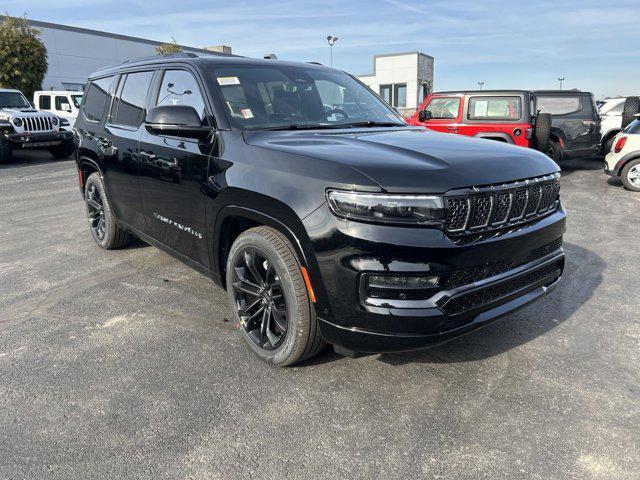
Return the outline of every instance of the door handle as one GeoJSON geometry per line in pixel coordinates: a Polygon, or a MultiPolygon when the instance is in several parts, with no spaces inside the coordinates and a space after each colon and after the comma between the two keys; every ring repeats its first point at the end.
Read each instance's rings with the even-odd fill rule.
{"type": "Polygon", "coordinates": [[[156,160],[157,159],[157,155],[152,152],[144,151],[140,151],[140,157],[144,160],[148,162],[151,162],[156,160]]]}
{"type": "Polygon", "coordinates": [[[117,147],[113,147],[113,145],[112,141],[104,137],[98,137],[97,142],[100,150],[101,149],[105,155],[112,156],[116,155],[117,149],[117,147]]]}

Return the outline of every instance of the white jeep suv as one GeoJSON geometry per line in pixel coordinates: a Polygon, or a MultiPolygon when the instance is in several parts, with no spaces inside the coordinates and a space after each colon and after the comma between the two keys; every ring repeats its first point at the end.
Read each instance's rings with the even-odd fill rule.
{"type": "Polygon", "coordinates": [[[67,127],[70,123],[49,112],[35,110],[20,91],[12,89],[0,89],[0,163],[7,162],[11,159],[14,150],[25,149],[47,149],[55,159],[68,158],[73,152],[75,148],[73,132],[60,129],[66,123],[67,127]]]}

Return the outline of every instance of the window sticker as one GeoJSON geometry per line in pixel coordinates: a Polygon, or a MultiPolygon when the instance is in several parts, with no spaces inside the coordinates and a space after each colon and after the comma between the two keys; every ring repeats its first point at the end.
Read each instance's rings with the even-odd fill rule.
{"type": "Polygon", "coordinates": [[[217,77],[217,82],[218,80],[219,85],[223,86],[232,85],[240,85],[240,81],[239,81],[238,77],[217,77]]]}
{"type": "Polygon", "coordinates": [[[240,112],[243,118],[248,119],[253,118],[254,116],[251,110],[251,109],[246,108],[248,109],[241,109],[240,112]]]}
{"type": "Polygon", "coordinates": [[[476,101],[473,116],[478,117],[485,117],[487,116],[488,108],[488,102],[483,100],[478,100],[480,101],[476,101]]]}

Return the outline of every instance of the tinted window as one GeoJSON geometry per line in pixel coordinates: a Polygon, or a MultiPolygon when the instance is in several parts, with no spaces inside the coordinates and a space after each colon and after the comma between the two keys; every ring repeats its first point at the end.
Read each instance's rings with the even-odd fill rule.
{"type": "Polygon", "coordinates": [[[146,99],[153,73],[154,72],[140,72],[138,73],[127,74],[123,84],[119,91],[112,113],[112,124],[135,127],[139,127],[144,118],[146,99]]]}
{"type": "Polygon", "coordinates": [[[199,87],[195,79],[191,73],[181,70],[169,70],[164,73],[156,105],[185,105],[194,107],[202,120],[206,119],[205,103],[199,87]]]}
{"type": "Polygon", "coordinates": [[[536,100],[536,108],[542,113],[549,113],[552,115],[564,115],[577,112],[581,109],[581,99],[578,97],[561,96],[555,97],[549,97],[539,96],[536,100]]]}
{"type": "Polygon", "coordinates": [[[390,106],[392,102],[392,85],[381,85],[380,88],[380,95],[390,106]]]}
{"type": "Polygon", "coordinates": [[[521,118],[521,101],[520,97],[470,97],[469,102],[467,117],[473,120],[481,119],[488,120],[516,120],[521,118]]]}
{"type": "Polygon", "coordinates": [[[86,118],[91,121],[100,121],[105,112],[105,109],[108,103],[110,92],[110,88],[114,77],[106,77],[91,82],[87,88],[84,103],[83,111],[86,118]]]}
{"type": "Polygon", "coordinates": [[[55,106],[56,110],[63,110],[63,105],[67,105],[68,107],[66,108],[70,108],[69,99],[65,96],[56,96],[55,99],[55,106]]]}
{"type": "Polygon", "coordinates": [[[73,94],[72,96],[71,94],[72,101],[73,101],[76,108],[80,108],[83,96],[81,95],[83,94],[73,94]]]}
{"type": "Polygon", "coordinates": [[[630,134],[640,134],[640,120],[635,120],[627,126],[624,130],[625,133],[630,134]]]}
{"type": "Polygon", "coordinates": [[[38,100],[38,108],[44,110],[50,110],[51,108],[51,97],[48,95],[41,95],[38,100]]]}
{"type": "Polygon", "coordinates": [[[438,98],[433,98],[426,107],[425,111],[430,112],[433,119],[450,119],[457,118],[460,104],[460,98],[454,97],[440,97],[438,98]]]}

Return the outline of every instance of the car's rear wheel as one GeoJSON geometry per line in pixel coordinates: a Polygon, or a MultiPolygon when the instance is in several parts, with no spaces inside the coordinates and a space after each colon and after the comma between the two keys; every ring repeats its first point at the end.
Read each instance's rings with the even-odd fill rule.
{"type": "Polygon", "coordinates": [[[265,362],[278,366],[289,366],[316,355],[325,345],[321,337],[314,307],[309,296],[296,252],[286,237],[275,229],[268,227],[256,227],[243,232],[233,243],[227,260],[226,279],[227,290],[236,321],[243,339],[250,349],[265,362]]]}
{"type": "Polygon", "coordinates": [[[75,145],[73,140],[64,142],[57,146],[49,148],[50,154],[56,159],[66,159],[71,156],[75,149],[75,145]]]}
{"type": "Polygon", "coordinates": [[[553,140],[549,140],[547,148],[545,152],[545,153],[557,163],[562,159],[562,155],[559,144],[553,140]]]}
{"type": "Polygon", "coordinates": [[[12,158],[13,154],[13,150],[10,144],[5,139],[0,138],[0,164],[10,162],[12,158]]]}
{"type": "Polygon", "coordinates": [[[101,247],[105,249],[115,249],[124,247],[129,243],[131,238],[130,234],[118,226],[106,194],[102,178],[98,173],[93,173],[87,178],[85,189],[85,201],[90,230],[95,242],[101,247]]]}
{"type": "Polygon", "coordinates": [[[629,190],[637,192],[640,192],[640,159],[636,159],[626,164],[622,171],[621,176],[622,181],[625,187],[629,190]]]}

